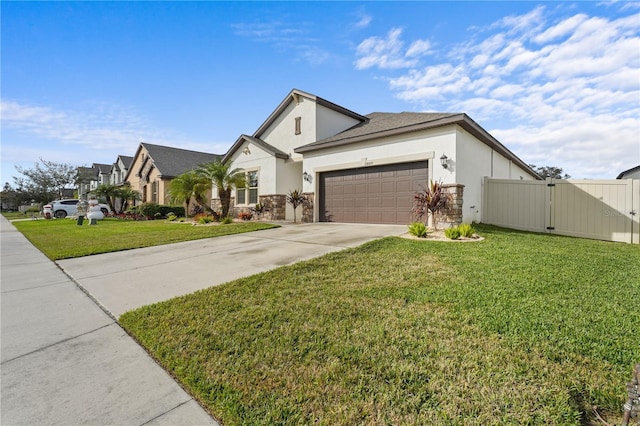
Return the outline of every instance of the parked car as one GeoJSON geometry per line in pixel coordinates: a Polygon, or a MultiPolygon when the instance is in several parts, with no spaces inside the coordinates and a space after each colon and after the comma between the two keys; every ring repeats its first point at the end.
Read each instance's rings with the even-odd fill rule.
{"type": "MultiPolygon", "coordinates": [[[[53,212],[54,217],[59,218],[64,218],[68,216],[76,215],[77,211],[77,205],[79,201],[78,199],[64,199],[62,200],[56,200],[49,203],[53,212]]],[[[107,204],[103,204],[99,204],[100,209],[105,216],[111,213],[111,210],[107,204]]]]}

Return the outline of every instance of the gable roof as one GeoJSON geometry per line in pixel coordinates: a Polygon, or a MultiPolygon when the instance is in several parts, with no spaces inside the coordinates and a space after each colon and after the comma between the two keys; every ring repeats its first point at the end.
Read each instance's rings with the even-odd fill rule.
{"type": "Polygon", "coordinates": [[[333,136],[293,149],[297,153],[304,153],[332,147],[343,146],[358,142],[370,140],[451,125],[458,125],[487,145],[521,167],[537,180],[541,178],[531,168],[474,121],[464,113],[415,113],[411,112],[391,113],[374,112],[366,116],[367,120],[333,136]]]}
{"type": "Polygon", "coordinates": [[[97,180],[98,172],[97,168],[81,166],[77,168],[77,178],[78,182],[83,183],[87,183],[93,180],[97,180]]]}
{"type": "Polygon", "coordinates": [[[299,97],[307,98],[313,101],[318,105],[321,105],[342,114],[363,122],[367,120],[367,118],[343,107],[324,99],[303,91],[294,88],[284,99],[261,126],[256,131],[252,136],[258,138],[265,132],[267,128],[273,124],[277,117],[281,115],[291,102],[298,102],[299,97]]]}
{"type": "Polygon", "coordinates": [[[134,157],[130,156],[119,155],[118,158],[119,159],[121,160],[123,164],[126,169],[130,168],[133,161],[134,157]]]}
{"type": "Polygon", "coordinates": [[[251,136],[246,135],[242,134],[236,141],[223,157],[222,160],[224,162],[228,161],[231,157],[231,156],[245,141],[249,141],[257,145],[277,158],[288,159],[289,155],[280,150],[264,141],[258,138],[251,136]]]}
{"type": "Polygon", "coordinates": [[[625,175],[633,173],[637,171],[640,171],[640,165],[637,166],[632,168],[624,171],[619,174],[616,178],[617,179],[623,179],[623,178],[625,175]]]}
{"type": "Polygon", "coordinates": [[[113,163],[111,167],[111,172],[116,171],[121,171],[120,165],[118,160],[120,160],[124,166],[124,169],[128,170],[130,168],[133,161],[133,157],[130,156],[118,155],[116,162],[113,163]]]}
{"type": "MultiPolygon", "coordinates": [[[[202,164],[210,162],[222,157],[221,155],[195,151],[146,143],[147,142],[141,142],[133,158],[137,158],[143,146],[148,153],[149,157],[153,162],[155,167],[163,178],[173,178],[183,173],[196,168],[202,164]]],[[[126,180],[133,171],[130,167],[125,180],[126,180]]]]}
{"type": "Polygon", "coordinates": [[[109,174],[112,166],[111,164],[107,164],[93,163],[92,166],[93,169],[96,169],[98,174],[109,174]]]}

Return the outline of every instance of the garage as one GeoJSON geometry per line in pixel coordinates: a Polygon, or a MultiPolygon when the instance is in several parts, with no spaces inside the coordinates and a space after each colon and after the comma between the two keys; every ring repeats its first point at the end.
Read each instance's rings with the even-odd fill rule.
{"type": "Polygon", "coordinates": [[[412,220],[411,211],[414,193],[426,185],[428,179],[427,164],[426,160],[418,162],[403,163],[324,172],[319,175],[319,207],[320,221],[327,222],[402,224],[409,224],[412,220]]]}

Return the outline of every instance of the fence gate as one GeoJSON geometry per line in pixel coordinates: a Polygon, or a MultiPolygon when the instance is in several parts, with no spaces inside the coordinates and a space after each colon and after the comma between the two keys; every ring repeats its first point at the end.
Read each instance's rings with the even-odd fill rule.
{"type": "Polygon", "coordinates": [[[483,207],[482,222],[515,229],[539,232],[547,232],[585,238],[640,244],[640,180],[568,180],[522,181],[485,178],[483,188],[483,207]]]}

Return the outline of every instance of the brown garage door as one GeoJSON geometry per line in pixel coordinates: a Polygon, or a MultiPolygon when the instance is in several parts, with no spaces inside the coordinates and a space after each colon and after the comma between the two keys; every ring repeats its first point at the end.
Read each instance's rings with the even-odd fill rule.
{"type": "Polygon", "coordinates": [[[362,223],[409,224],[412,220],[411,211],[414,193],[426,185],[428,177],[426,160],[420,162],[404,163],[320,173],[319,199],[320,221],[362,223]]]}

